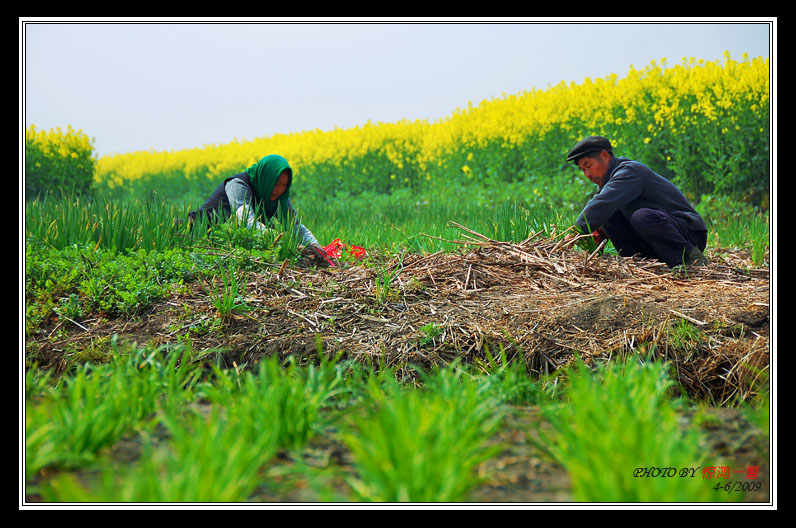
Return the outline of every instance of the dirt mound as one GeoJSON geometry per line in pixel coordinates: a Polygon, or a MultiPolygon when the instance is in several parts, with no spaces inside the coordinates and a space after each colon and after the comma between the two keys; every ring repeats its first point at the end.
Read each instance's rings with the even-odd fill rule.
{"type": "Polygon", "coordinates": [[[620,331],[632,326],[645,318],[654,319],[661,309],[657,304],[636,300],[625,296],[613,295],[603,295],[586,302],[559,317],[558,322],[564,327],[570,327],[577,330],[602,332],[603,331],[620,331]]]}
{"type": "Polygon", "coordinates": [[[539,233],[518,244],[494,241],[463,227],[460,253],[401,254],[370,264],[342,266],[326,270],[270,267],[244,275],[246,309],[222,322],[201,286],[154,306],[140,320],[81,320],[65,338],[53,339],[44,336],[28,344],[28,352],[43,366],[64,364],[67,351],[93,346],[115,333],[124,340],[158,345],[190,340],[196,355],[212,354],[231,364],[251,365],[264,356],[293,354],[307,359],[319,353],[342,354],[362,362],[400,367],[416,364],[426,367],[459,358],[472,363],[501,348],[512,361],[524,361],[531,375],[546,375],[570,363],[577,354],[590,362],[622,354],[643,354],[673,362],[682,386],[695,396],[722,400],[747,395],[769,363],[769,279],[767,269],[750,269],[742,254],[709,252],[709,266],[674,271],[657,262],[577,251],[561,240],[542,238],[539,233]]]}

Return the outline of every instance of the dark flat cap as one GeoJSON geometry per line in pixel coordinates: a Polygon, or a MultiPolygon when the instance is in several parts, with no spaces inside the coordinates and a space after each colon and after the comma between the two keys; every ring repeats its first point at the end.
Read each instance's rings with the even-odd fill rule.
{"type": "Polygon", "coordinates": [[[588,136],[577,143],[569,152],[566,160],[567,162],[575,160],[585,154],[591,152],[605,150],[612,154],[612,147],[609,140],[600,136],[588,136]]]}

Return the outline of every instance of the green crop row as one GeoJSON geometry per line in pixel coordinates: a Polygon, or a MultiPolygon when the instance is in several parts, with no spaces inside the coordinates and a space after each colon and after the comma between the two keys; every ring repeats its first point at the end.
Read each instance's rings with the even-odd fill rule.
{"type": "MultiPolygon", "coordinates": [[[[32,368],[26,376],[26,423],[25,454],[27,493],[50,502],[234,502],[254,500],[263,486],[278,489],[284,452],[301,461],[303,450],[321,439],[337,442],[350,456],[352,473],[332,465],[322,469],[305,467],[303,476],[312,482],[320,500],[396,502],[464,502],[485,479],[484,464],[498,456],[506,445],[494,441],[516,404],[536,404],[553,427],[539,436],[540,453],[549,453],[570,475],[574,500],[593,502],[722,502],[743,496],[717,492],[700,472],[690,478],[638,478],[638,467],[700,468],[712,462],[702,446],[699,427],[685,428],[680,417],[685,401],[672,395],[668,364],[620,361],[588,371],[581,365],[568,370],[559,383],[529,382],[519,366],[496,359],[474,370],[455,363],[421,374],[414,386],[397,381],[396,372],[383,366],[379,370],[320,355],[307,366],[270,357],[254,365],[225,369],[193,358],[190,347],[126,350],[114,345],[113,360],[101,365],[87,365],[58,379],[32,368]],[[124,438],[139,447],[121,457],[113,448],[124,438]],[[343,473],[344,487],[330,490],[323,483],[343,473]]],[[[749,407],[751,415],[767,413],[765,405],[749,407]]]]}

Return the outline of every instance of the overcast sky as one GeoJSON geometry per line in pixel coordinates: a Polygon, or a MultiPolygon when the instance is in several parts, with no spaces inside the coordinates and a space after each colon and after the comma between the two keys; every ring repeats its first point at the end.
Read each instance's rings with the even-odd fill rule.
{"type": "Polygon", "coordinates": [[[39,130],[70,125],[94,138],[98,156],[140,150],[174,150],[311,129],[345,128],[372,122],[442,118],[468,103],[570,81],[579,82],[615,73],[624,78],[630,65],[640,68],[665,57],[671,65],[685,57],[721,60],[726,49],[738,61],[743,54],[766,57],[775,50],[776,27],[759,18],[716,22],[622,22],[585,23],[572,20],[499,23],[492,21],[370,21],[306,23],[308,19],[292,21],[230,21],[98,20],[20,19],[20,131],[34,123],[39,130]]]}

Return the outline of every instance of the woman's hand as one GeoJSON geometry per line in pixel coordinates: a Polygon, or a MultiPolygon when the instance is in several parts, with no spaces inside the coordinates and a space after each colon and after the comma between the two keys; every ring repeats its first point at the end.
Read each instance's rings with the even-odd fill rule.
{"type": "Polygon", "coordinates": [[[326,267],[335,266],[334,262],[325,250],[319,244],[310,244],[302,249],[301,254],[309,263],[321,267],[326,267]]]}

